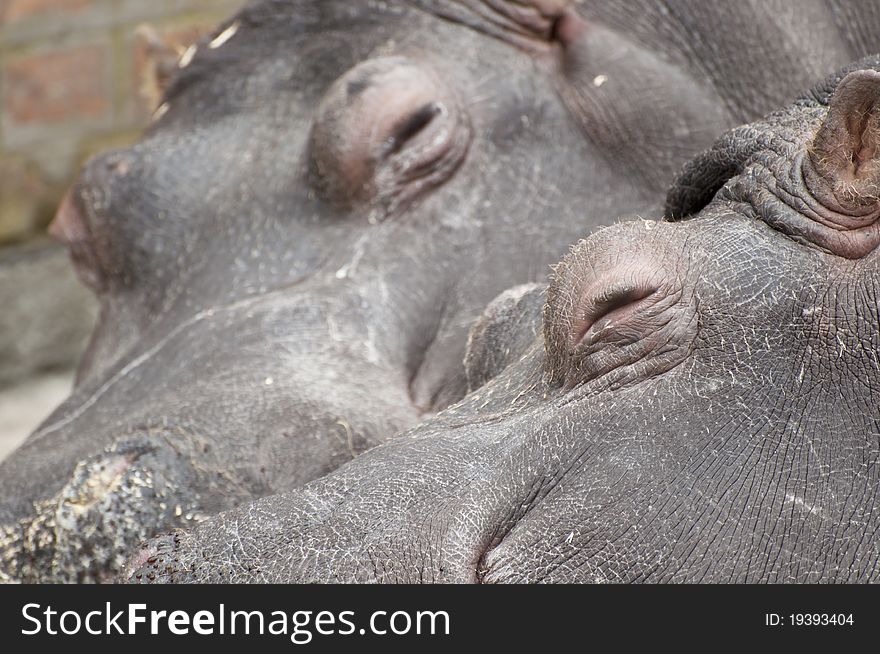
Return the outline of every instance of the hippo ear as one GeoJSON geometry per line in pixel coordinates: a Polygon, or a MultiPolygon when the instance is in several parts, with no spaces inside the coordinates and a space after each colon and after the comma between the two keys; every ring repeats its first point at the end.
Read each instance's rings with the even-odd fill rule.
{"type": "Polygon", "coordinates": [[[880,204],[880,72],[872,70],[859,70],[850,73],[842,79],[830,99],[827,115],[808,149],[810,166],[804,168],[804,177],[810,191],[825,207],[843,213],[860,212],[880,204]]]}
{"type": "Polygon", "coordinates": [[[147,105],[147,109],[151,112],[158,107],[172,77],[188,51],[182,44],[171,43],[162,36],[150,25],[144,24],[139,26],[135,32],[135,37],[144,56],[140,77],[139,93],[147,105]]]}
{"type": "MultiPolygon", "coordinates": [[[[826,208],[842,212],[861,212],[874,206],[880,193],[880,103],[880,72],[868,69],[880,67],[880,58],[869,57],[829,76],[796,102],[795,107],[815,108],[828,105],[828,114],[809,147],[803,168],[805,181],[809,190],[826,208]]],[[[667,195],[665,216],[669,220],[680,220],[698,212],[707,205],[726,182],[741,172],[749,160],[766,145],[767,134],[774,131],[771,121],[742,126],[727,133],[712,146],[689,162],[675,180],[667,195]]]]}

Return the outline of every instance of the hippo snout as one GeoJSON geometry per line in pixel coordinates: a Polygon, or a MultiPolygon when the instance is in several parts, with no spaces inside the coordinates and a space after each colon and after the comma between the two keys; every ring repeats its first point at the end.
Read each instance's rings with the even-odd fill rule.
{"type": "Polygon", "coordinates": [[[137,435],[118,440],[102,452],[79,463],[63,486],[53,496],[29,500],[32,510],[0,526],[0,581],[30,583],[47,582],[110,582],[133,544],[169,527],[196,520],[195,497],[190,495],[192,469],[165,439],[144,435],[137,435]]]}
{"type": "Polygon", "coordinates": [[[122,568],[119,581],[137,584],[159,584],[182,583],[193,580],[190,571],[190,566],[186,564],[182,557],[181,542],[185,532],[176,530],[141,543],[135,553],[131,555],[122,568]]]}

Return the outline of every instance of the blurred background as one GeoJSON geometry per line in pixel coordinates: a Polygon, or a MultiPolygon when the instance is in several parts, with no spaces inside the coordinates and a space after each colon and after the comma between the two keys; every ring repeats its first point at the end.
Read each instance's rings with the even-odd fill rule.
{"type": "Polygon", "coordinates": [[[0,0],[0,461],[64,399],[73,383],[73,371],[97,316],[97,302],[76,279],[64,249],[49,240],[45,231],[66,188],[73,182],[82,163],[97,152],[132,144],[148,121],[158,96],[157,80],[173,70],[178,55],[244,4],[244,0],[0,0]]]}

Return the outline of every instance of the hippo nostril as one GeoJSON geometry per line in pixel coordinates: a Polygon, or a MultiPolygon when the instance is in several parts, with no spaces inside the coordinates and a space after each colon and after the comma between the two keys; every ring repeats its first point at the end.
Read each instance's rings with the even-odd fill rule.
{"type": "Polygon", "coordinates": [[[94,157],[85,164],[80,179],[80,186],[89,189],[101,189],[112,188],[114,184],[120,183],[130,175],[136,163],[135,156],[131,150],[115,150],[94,157]]]}
{"type": "Polygon", "coordinates": [[[128,158],[117,155],[117,156],[108,157],[104,162],[104,166],[107,173],[117,176],[122,177],[126,176],[130,172],[131,164],[128,158]]]}
{"type": "Polygon", "coordinates": [[[598,335],[615,326],[628,321],[639,312],[640,307],[653,298],[660,291],[656,285],[633,284],[608,287],[600,290],[590,289],[583,295],[577,308],[572,327],[572,347],[576,347],[591,335],[598,335]]]}

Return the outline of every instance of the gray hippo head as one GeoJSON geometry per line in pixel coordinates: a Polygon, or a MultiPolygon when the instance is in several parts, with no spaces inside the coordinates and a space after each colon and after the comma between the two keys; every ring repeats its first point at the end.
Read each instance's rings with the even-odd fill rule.
{"type": "Polygon", "coordinates": [[[880,407],[880,316],[877,311],[880,259],[880,64],[875,58],[857,63],[767,119],[731,131],[684,169],[669,195],[668,221],[636,221],[605,228],[581,243],[557,266],[548,291],[522,286],[493,302],[473,332],[468,362],[478,386],[465,400],[304,488],[244,505],[191,529],[155,539],[132,557],[127,573],[134,581],[786,582],[879,580],[880,407]]]}
{"type": "Polygon", "coordinates": [[[249,499],[292,488],[319,476],[463,396],[468,385],[462,363],[469,326],[492,297],[511,284],[539,280],[572,242],[603,220],[660,205],[662,181],[730,119],[704,85],[607,28],[591,28],[561,2],[352,2],[348,0],[266,0],[252,4],[183,56],[149,130],[137,146],[92,160],[64,202],[51,230],[69,245],[77,270],[101,298],[101,317],[70,398],[0,468],[0,577],[23,580],[90,581],[110,578],[137,540],[176,525],[185,525],[249,499]],[[609,154],[627,147],[666,152],[666,127],[673,125],[681,147],[659,167],[646,161],[621,175],[609,154]],[[635,95],[636,79],[669,80],[635,95]],[[594,85],[599,70],[611,81],[594,85]]]}
{"type": "Polygon", "coordinates": [[[573,241],[624,214],[658,214],[667,185],[682,164],[726,129],[778,105],[807,82],[864,52],[877,17],[867,10],[841,12],[835,4],[769,8],[727,4],[702,12],[685,3],[525,0],[263,0],[255,2],[183,56],[148,132],[135,147],[100,157],[88,165],[59,212],[53,231],[69,245],[81,275],[101,297],[102,315],[72,395],[12,458],[0,465],[0,576],[26,580],[97,580],[112,577],[126,551],[139,539],[319,477],[361,452],[461,398],[468,387],[463,360],[468,328],[492,297],[508,286],[540,280],[573,241]]]}

